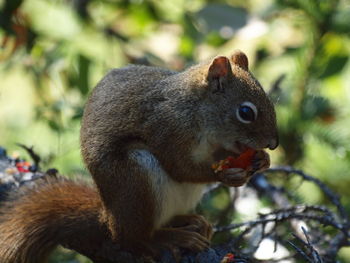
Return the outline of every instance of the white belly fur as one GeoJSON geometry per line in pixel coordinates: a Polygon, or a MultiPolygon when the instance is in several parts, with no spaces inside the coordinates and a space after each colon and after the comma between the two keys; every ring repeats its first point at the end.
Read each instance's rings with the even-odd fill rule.
{"type": "Polygon", "coordinates": [[[159,207],[157,207],[157,220],[155,224],[157,228],[167,223],[173,216],[178,215],[185,214],[194,209],[201,198],[205,186],[204,184],[180,183],[170,178],[162,168],[155,156],[147,150],[141,149],[139,150],[133,150],[129,152],[129,156],[134,160],[149,173],[149,177],[152,182],[152,186],[154,186],[154,193],[159,207]]]}

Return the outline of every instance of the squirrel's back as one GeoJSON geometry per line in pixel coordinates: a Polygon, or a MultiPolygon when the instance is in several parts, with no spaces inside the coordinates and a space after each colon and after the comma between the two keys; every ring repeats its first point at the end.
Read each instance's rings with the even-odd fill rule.
{"type": "MultiPolygon", "coordinates": [[[[100,230],[99,219],[101,206],[101,202],[96,190],[92,187],[84,183],[65,179],[51,178],[40,183],[35,187],[31,189],[23,189],[19,190],[18,197],[0,206],[0,262],[7,263],[36,263],[45,261],[51,251],[58,245],[62,245],[70,247],[79,246],[83,243],[89,248],[90,237],[95,235],[98,237],[100,230]]],[[[94,246],[93,242],[90,246],[94,246]]]]}
{"type": "MultiPolygon", "coordinates": [[[[161,85],[165,81],[180,73],[166,69],[148,66],[130,65],[122,68],[110,70],[97,85],[92,92],[86,104],[81,124],[81,147],[82,155],[89,171],[94,176],[97,170],[101,168],[100,164],[109,162],[108,156],[118,154],[124,157],[126,150],[126,146],[129,144],[143,143],[151,138],[157,138],[158,141],[167,136],[159,136],[154,130],[159,124],[164,123],[164,115],[167,114],[167,99],[165,93],[169,85],[161,85]]],[[[169,118],[165,118],[170,122],[174,122],[174,124],[161,125],[171,131],[173,126],[180,126],[169,118]]]]}

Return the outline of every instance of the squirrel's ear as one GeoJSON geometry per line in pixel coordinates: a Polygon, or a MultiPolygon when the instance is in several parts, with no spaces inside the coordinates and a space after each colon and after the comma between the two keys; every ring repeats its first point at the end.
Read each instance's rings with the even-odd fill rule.
{"type": "Polygon", "coordinates": [[[220,92],[224,92],[224,87],[229,79],[233,76],[232,70],[230,62],[228,58],[223,56],[219,56],[219,57],[214,58],[209,67],[208,72],[207,79],[209,83],[209,84],[212,88],[213,93],[220,92]]]}
{"type": "Polygon", "coordinates": [[[247,71],[248,71],[248,59],[246,55],[242,51],[238,50],[233,53],[231,57],[231,62],[236,65],[247,71]]]}
{"type": "Polygon", "coordinates": [[[229,75],[232,75],[232,71],[230,63],[228,58],[223,56],[219,56],[219,57],[214,58],[209,68],[208,73],[208,79],[214,79],[222,77],[225,77],[229,75]]]}

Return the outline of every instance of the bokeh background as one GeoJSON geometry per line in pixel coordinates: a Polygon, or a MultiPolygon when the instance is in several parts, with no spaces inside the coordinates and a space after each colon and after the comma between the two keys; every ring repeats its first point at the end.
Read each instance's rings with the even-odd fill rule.
{"type": "MultiPolygon", "coordinates": [[[[132,63],[155,65],[180,70],[198,61],[218,55],[229,55],[237,48],[248,54],[251,70],[271,96],[276,106],[280,136],[280,147],[272,153],[273,165],[293,165],[323,180],[340,194],[350,212],[350,58],[350,1],[342,0],[172,0],[0,0],[0,145],[6,147],[10,153],[26,156],[16,144],[33,145],[36,152],[41,155],[43,168],[55,167],[68,176],[86,175],[79,153],[79,127],[84,103],[90,91],[109,69],[132,63]]],[[[302,201],[322,204],[322,198],[318,190],[308,184],[297,189],[302,201]]],[[[59,249],[50,262],[90,262],[81,256],[59,249]]],[[[350,260],[349,252],[344,249],[339,257],[350,260]]]]}

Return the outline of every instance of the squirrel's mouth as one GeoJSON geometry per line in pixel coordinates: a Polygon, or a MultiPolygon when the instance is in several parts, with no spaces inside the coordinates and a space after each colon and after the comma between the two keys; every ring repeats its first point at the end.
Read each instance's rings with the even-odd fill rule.
{"type": "Polygon", "coordinates": [[[215,151],[214,150],[213,157],[215,161],[223,160],[229,156],[231,156],[235,158],[239,157],[242,153],[249,149],[252,149],[249,146],[238,141],[235,141],[229,150],[224,148],[221,148],[215,151]]]}

